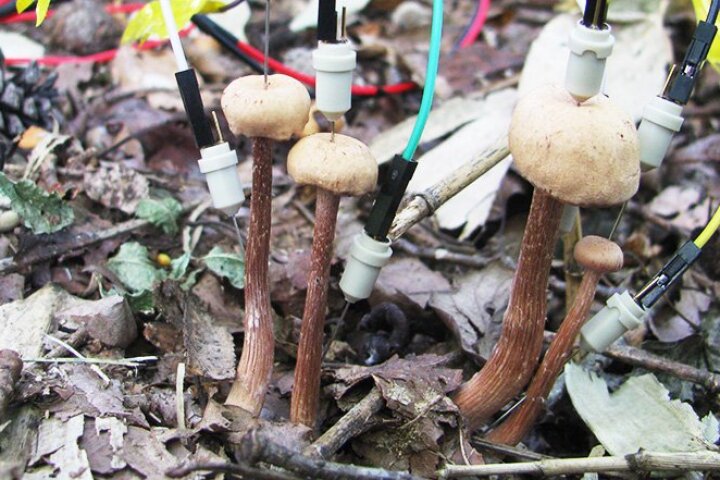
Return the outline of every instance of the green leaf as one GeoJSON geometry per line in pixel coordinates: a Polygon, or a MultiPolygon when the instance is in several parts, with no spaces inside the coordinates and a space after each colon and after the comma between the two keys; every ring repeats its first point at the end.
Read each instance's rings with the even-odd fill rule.
{"type": "Polygon", "coordinates": [[[245,261],[244,258],[237,254],[224,252],[220,247],[216,246],[202,259],[209,269],[216,274],[224,278],[227,278],[233,286],[239,289],[244,288],[245,261]]]}
{"type": "Polygon", "coordinates": [[[17,0],[16,3],[16,8],[18,13],[22,13],[23,12],[33,4],[35,0],[17,0]]]}
{"type": "Polygon", "coordinates": [[[36,27],[42,24],[45,19],[47,15],[50,3],[50,0],[38,0],[36,7],[36,27]]]}
{"type": "MultiPolygon", "coordinates": [[[[121,43],[125,43],[137,41],[142,43],[152,35],[167,39],[168,34],[165,24],[159,0],[154,0],[148,3],[131,18],[122,36],[121,43]]],[[[198,13],[211,13],[219,11],[226,4],[219,0],[187,0],[172,2],[173,16],[178,29],[182,29],[190,20],[192,16],[198,13]]]]}
{"type": "MultiPolygon", "coordinates": [[[[715,70],[720,71],[720,43],[718,40],[718,36],[716,36],[709,51],[707,59],[715,70]]],[[[695,12],[698,21],[702,20],[706,20],[710,5],[711,0],[692,0],[692,2],[695,12]]],[[[720,18],[716,24],[716,25],[720,25],[720,18]]]]}
{"type": "Polygon", "coordinates": [[[186,252],[181,256],[171,260],[171,269],[170,273],[169,278],[175,280],[180,280],[184,276],[189,264],[191,257],[190,252],[186,252]]]}
{"type": "Polygon", "coordinates": [[[160,227],[164,233],[172,235],[178,233],[178,225],[177,220],[182,212],[182,205],[172,197],[166,197],[161,200],[149,199],[141,199],[136,210],[136,217],[147,220],[156,226],[160,227]]]}
{"type": "Polygon", "coordinates": [[[11,182],[4,174],[0,173],[0,192],[10,199],[12,209],[22,218],[24,225],[30,229],[34,234],[54,233],[73,223],[74,219],[74,213],[71,207],[64,202],[57,193],[48,193],[29,180],[22,180],[16,183],[11,182]]]}
{"type": "Polygon", "coordinates": [[[155,284],[164,279],[165,273],[161,270],[156,269],[152,261],[150,260],[147,248],[136,242],[130,242],[122,245],[118,253],[107,261],[107,266],[112,272],[116,274],[125,287],[133,293],[139,293],[152,290],[155,284]]]}

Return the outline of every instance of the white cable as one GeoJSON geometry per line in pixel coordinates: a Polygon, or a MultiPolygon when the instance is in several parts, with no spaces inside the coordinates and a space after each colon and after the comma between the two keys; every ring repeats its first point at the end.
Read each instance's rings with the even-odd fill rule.
{"type": "Polygon", "coordinates": [[[160,4],[166,27],[174,55],[177,63],[178,71],[184,71],[189,69],[189,68],[179,36],[176,23],[173,15],[170,0],[160,0],[160,4]]]}

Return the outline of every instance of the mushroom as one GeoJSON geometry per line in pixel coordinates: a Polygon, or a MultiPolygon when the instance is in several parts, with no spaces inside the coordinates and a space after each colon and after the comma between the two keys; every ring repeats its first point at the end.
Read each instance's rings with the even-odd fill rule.
{"type": "Polygon", "coordinates": [[[378,173],[377,163],[367,146],[353,138],[341,134],[317,133],[301,139],[290,151],[288,157],[288,174],[299,184],[312,185],[317,187],[314,231],[307,293],[301,329],[293,387],[290,416],[292,422],[299,423],[314,428],[318,412],[323,331],[327,299],[328,282],[340,195],[360,196],[373,191],[376,185],[378,173]]]}
{"type": "Polygon", "coordinates": [[[530,93],[517,103],[510,126],[509,143],[517,169],[535,188],[501,335],[490,357],[481,370],[460,388],[454,398],[471,429],[476,428],[498,411],[525,387],[535,369],[541,353],[546,312],[546,288],[563,204],[591,207],[608,206],[624,202],[638,190],[640,174],[637,134],[631,118],[600,94],[579,105],[563,88],[548,86],[530,93]]]}
{"type": "Polygon", "coordinates": [[[562,323],[530,385],[523,403],[497,428],[490,432],[488,439],[494,442],[511,445],[515,445],[525,437],[544,407],[547,398],[561,370],[571,355],[575,341],[588,315],[600,277],[605,273],[616,272],[623,267],[623,252],[617,244],[605,238],[596,236],[587,236],[580,240],[574,248],[574,257],[578,264],[584,268],[585,272],[573,304],[562,323]]]}
{"type": "Polygon", "coordinates": [[[246,249],[244,339],[242,352],[233,384],[225,404],[240,407],[257,416],[260,412],[272,371],[274,352],[273,324],[269,294],[268,263],[270,244],[272,177],[272,140],[287,140],[294,134],[301,132],[307,121],[311,101],[307,90],[300,82],[284,75],[269,75],[266,84],[262,75],[253,75],[239,78],[232,82],[223,93],[221,104],[231,130],[235,135],[244,135],[253,138],[253,166],[248,239],[246,249]]]}

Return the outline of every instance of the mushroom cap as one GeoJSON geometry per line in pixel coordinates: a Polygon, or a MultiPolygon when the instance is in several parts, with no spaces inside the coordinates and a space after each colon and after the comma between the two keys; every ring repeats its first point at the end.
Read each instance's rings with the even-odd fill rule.
{"type": "Polygon", "coordinates": [[[579,240],[574,249],[574,258],[583,268],[597,272],[603,273],[619,271],[622,267],[624,261],[622,249],[614,242],[603,237],[590,235],[579,240]]]}
{"type": "Polygon", "coordinates": [[[378,176],[378,166],[368,147],[358,140],[345,135],[335,134],[333,142],[330,133],[318,133],[303,138],[297,142],[289,152],[287,164],[288,173],[298,184],[313,185],[340,195],[360,196],[373,191],[376,185],[378,176]]]}
{"type": "Polygon", "coordinates": [[[230,129],[234,134],[252,137],[264,137],[276,140],[287,140],[294,134],[299,134],[307,123],[311,101],[307,89],[298,81],[286,75],[276,74],[268,76],[268,84],[266,89],[263,75],[250,75],[238,78],[229,84],[224,91],[221,100],[221,105],[230,129]]]}
{"type": "Polygon", "coordinates": [[[555,86],[545,86],[531,92],[520,100],[515,108],[510,126],[509,143],[516,167],[522,175],[536,187],[542,189],[560,201],[579,206],[607,206],[621,203],[633,196],[639,187],[640,170],[638,136],[631,117],[613,104],[607,97],[598,94],[579,105],[565,89],[555,86]]]}

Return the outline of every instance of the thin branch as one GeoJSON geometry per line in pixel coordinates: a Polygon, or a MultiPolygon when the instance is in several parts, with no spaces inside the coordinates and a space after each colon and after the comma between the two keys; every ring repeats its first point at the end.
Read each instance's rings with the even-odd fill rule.
{"type": "Polygon", "coordinates": [[[373,388],[364,398],[350,409],[340,420],[313,443],[304,450],[304,455],[327,458],[335,453],[351,439],[363,433],[379,423],[375,415],[384,405],[384,399],[377,388],[373,388]]]}
{"type": "Polygon", "coordinates": [[[431,214],[446,202],[508,156],[509,150],[507,143],[507,137],[503,137],[494,145],[484,151],[471,161],[455,170],[436,184],[421,192],[410,194],[410,201],[396,216],[388,236],[393,241],[400,237],[415,224],[431,214]]]}
{"type": "Polygon", "coordinates": [[[440,479],[473,477],[477,476],[533,474],[546,476],[567,475],[576,475],[586,473],[630,472],[672,472],[677,473],[691,471],[720,471],[720,454],[713,452],[661,453],[641,452],[624,456],[593,457],[566,459],[544,459],[540,461],[470,466],[448,465],[437,473],[440,479]]]}

